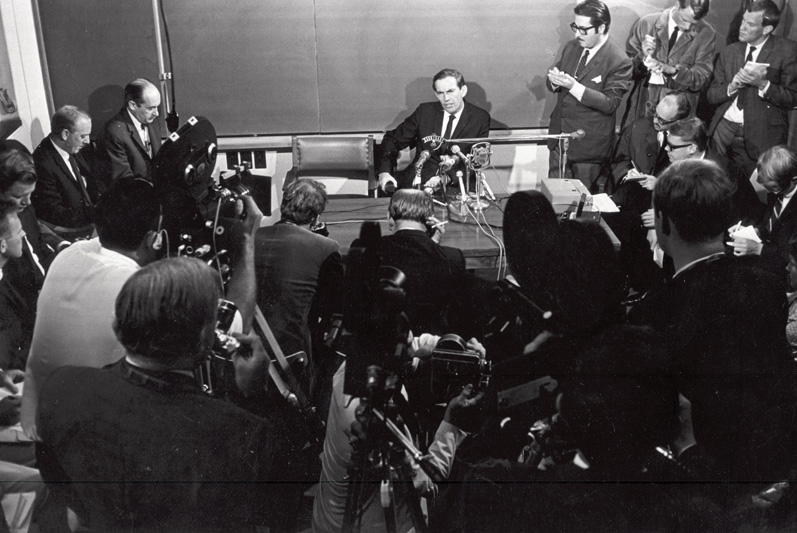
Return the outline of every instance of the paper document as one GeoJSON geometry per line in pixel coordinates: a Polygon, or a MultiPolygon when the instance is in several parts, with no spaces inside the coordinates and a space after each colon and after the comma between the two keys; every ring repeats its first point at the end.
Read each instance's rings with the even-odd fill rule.
{"type": "Polygon", "coordinates": [[[604,193],[592,195],[593,202],[593,206],[597,208],[601,213],[612,213],[619,212],[619,208],[611,198],[608,194],[604,193]]]}

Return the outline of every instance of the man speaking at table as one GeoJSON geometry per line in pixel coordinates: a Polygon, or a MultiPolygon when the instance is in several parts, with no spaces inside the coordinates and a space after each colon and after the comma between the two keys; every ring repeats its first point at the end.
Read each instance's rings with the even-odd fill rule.
{"type": "Polygon", "coordinates": [[[608,41],[608,33],[611,23],[611,15],[607,6],[599,0],[584,0],[574,7],[575,19],[570,26],[576,37],[566,44],[560,60],[548,73],[547,87],[557,95],[557,103],[550,120],[549,133],[556,134],[582,131],[584,136],[570,143],[564,173],[560,176],[560,141],[550,140],[549,178],[578,178],[587,187],[595,192],[600,171],[611,156],[615,139],[615,114],[622,98],[631,86],[632,63],[619,47],[608,41]]]}
{"type": "MultiPolygon", "coordinates": [[[[443,69],[433,77],[433,88],[439,103],[430,102],[422,104],[396,128],[386,133],[380,146],[380,151],[377,162],[377,170],[379,174],[379,190],[391,194],[396,189],[412,187],[416,172],[416,166],[421,165],[421,185],[425,186],[438,171],[441,153],[446,147],[439,150],[433,149],[433,141],[440,136],[446,139],[469,138],[485,138],[489,135],[490,117],[488,112],[464,100],[469,90],[461,73],[452,69],[443,69]],[[399,152],[406,147],[416,148],[415,160],[406,169],[396,172],[396,165],[399,152]]],[[[453,145],[447,148],[454,153],[453,145]]]]}

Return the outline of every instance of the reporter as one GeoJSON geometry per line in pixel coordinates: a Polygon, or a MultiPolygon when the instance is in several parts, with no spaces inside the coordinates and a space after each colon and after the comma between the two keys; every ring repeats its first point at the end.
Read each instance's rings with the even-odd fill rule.
{"type": "MultiPolygon", "coordinates": [[[[162,531],[206,531],[253,527],[269,520],[271,491],[277,492],[289,461],[272,424],[227,403],[204,395],[192,373],[213,342],[219,293],[213,271],[196,258],[178,258],[159,261],[144,267],[130,277],[116,299],[114,330],[126,353],[123,359],[104,368],[64,367],[54,371],[41,392],[39,429],[42,439],[40,462],[42,476],[55,492],[69,489],[69,506],[91,530],[162,531]]],[[[252,337],[237,337],[252,350],[250,358],[235,357],[236,382],[247,390],[264,387],[268,362],[262,345],[252,337]]]]}

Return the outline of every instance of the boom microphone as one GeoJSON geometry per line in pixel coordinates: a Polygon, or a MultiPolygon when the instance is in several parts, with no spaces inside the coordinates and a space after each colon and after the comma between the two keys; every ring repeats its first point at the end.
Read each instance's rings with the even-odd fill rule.
{"type": "Polygon", "coordinates": [[[579,140],[584,138],[586,134],[584,130],[583,129],[579,129],[575,131],[570,133],[570,138],[574,140],[579,140]]]}

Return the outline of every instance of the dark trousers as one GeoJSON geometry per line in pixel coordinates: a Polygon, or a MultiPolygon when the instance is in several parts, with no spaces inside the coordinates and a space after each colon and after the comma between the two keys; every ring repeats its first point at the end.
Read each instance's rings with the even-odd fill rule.
{"type": "Polygon", "coordinates": [[[733,200],[734,208],[733,219],[754,220],[760,210],[760,203],[750,180],[750,176],[756,168],[757,161],[750,156],[747,151],[744,136],[744,125],[732,122],[722,118],[717,126],[711,139],[711,146],[717,154],[728,162],[728,171],[729,177],[735,186],[735,190],[733,200]]]}
{"type": "Polygon", "coordinates": [[[572,179],[578,179],[587,187],[590,192],[597,192],[598,184],[598,179],[601,173],[604,163],[600,162],[594,162],[586,163],[567,161],[564,175],[560,177],[560,149],[558,145],[550,151],[549,160],[549,171],[548,178],[553,179],[559,178],[572,179]]]}

